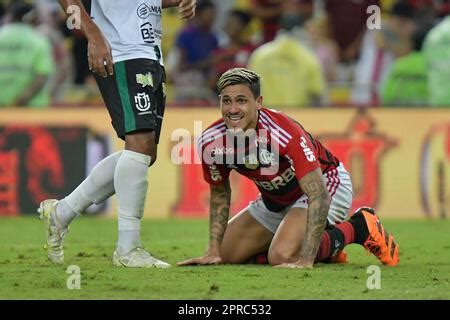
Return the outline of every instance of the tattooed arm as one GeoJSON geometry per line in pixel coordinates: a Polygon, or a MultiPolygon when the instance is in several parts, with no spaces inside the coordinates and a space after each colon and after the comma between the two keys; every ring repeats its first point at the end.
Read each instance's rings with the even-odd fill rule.
{"type": "Polygon", "coordinates": [[[312,268],[318,251],[324,230],[326,226],[328,213],[330,204],[330,196],[322,178],[322,173],[319,167],[305,176],[299,181],[301,189],[308,197],[307,223],[305,235],[301,249],[299,260],[294,263],[281,265],[281,267],[302,268],[312,268]]]}
{"type": "Polygon", "coordinates": [[[178,263],[179,266],[194,265],[199,265],[218,264],[222,262],[219,253],[220,248],[227,226],[229,215],[231,192],[229,181],[228,179],[223,185],[210,185],[210,207],[209,230],[209,243],[208,248],[204,256],[199,258],[194,258],[178,263]]]}
{"type": "Polygon", "coordinates": [[[231,196],[231,191],[229,181],[228,179],[223,185],[215,186],[211,184],[210,210],[209,233],[209,245],[208,252],[213,255],[219,255],[219,251],[225,231],[227,226],[229,215],[230,202],[231,196]]]}
{"type": "Polygon", "coordinates": [[[300,181],[300,186],[303,191],[308,197],[307,223],[304,241],[303,242],[298,263],[302,263],[308,266],[312,266],[319,248],[323,233],[326,226],[328,213],[330,205],[330,197],[327,189],[322,177],[321,169],[319,168],[303,177],[300,181]]]}

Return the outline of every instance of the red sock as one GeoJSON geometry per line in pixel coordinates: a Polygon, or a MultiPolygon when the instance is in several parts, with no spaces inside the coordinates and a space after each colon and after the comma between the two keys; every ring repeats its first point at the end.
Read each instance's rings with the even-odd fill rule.
{"type": "Polygon", "coordinates": [[[331,245],[330,237],[328,233],[326,229],[325,232],[323,234],[319,249],[316,258],[316,262],[324,261],[328,259],[330,255],[331,249],[330,251],[331,245]]]}
{"type": "Polygon", "coordinates": [[[267,251],[256,255],[249,259],[248,263],[253,264],[261,264],[263,265],[268,264],[268,251],[267,251]]]}
{"type": "Polygon", "coordinates": [[[335,225],[335,228],[339,229],[343,234],[344,238],[344,246],[354,242],[355,238],[355,230],[352,224],[348,222],[343,222],[335,225]]]}
{"type": "Polygon", "coordinates": [[[344,222],[328,227],[324,232],[322,238],[320,246],[316,258],[316,262],[322,262],[326,261],[331,257],[341,250],[347,245],[354,242],[355,231],[352,224],[348,222],[344,222]]]}

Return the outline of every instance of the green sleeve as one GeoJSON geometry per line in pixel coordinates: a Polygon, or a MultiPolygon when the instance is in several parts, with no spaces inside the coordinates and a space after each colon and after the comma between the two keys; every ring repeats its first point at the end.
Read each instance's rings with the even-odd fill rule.
{"type": "Polygon", "coordinates": [[[48,40],[43,37],[37,44],[36,50],[35,61],[33,68],[33,70],[36,74],[45,75],[50,75],[52,72],[53,74],[54,66],[53,56],[50,44],[48,40]]]}

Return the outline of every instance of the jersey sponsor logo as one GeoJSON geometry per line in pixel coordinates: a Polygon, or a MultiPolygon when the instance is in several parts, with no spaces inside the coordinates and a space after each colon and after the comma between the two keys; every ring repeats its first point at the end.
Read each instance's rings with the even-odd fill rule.
{"type": "Polygon", "coordinates": [[[144,42],[151,44],[155,43],[155,38],[152,24],[148,22],[146,22],[140,26],[141,34],[144,42]]]}
{"type": "Polygon", "coordinates": [[[140,84],[145,88],[146,86],[153,87],[153,78],[151,73],[150,72],[144,75],[142,74],[137,74],[136,77],[136,81],[139,85],[140,84]]]}
{"type": "Polygon", "coordinates": [[[286,185],[295,178],[295,174],[293,170],[291,168],[287,168],[281,175],[277,176],[271,180],[269,181],[258,181],[254,180],[255,183],[259,186],[268,191],[278,190],[286,185]]]}
{"type": "Polygon", "coordinates": [[[150,6],[144,3],[138,7],[137,12],[138,17],[142,19],[146,19],[151,15],[149,14],[154,14],[161,15],[161,7],[157,6],[150,6]]]}
{"type": "Polygon", "coordinates": [[[134,98],[135,102],[135,106],[137,109],[138,110],[142,112],[145,112],[149,110],[151,106],[150,98],[148,94],[146,93],[138,93],[134,98]]]}
{"type": "Polygon", "coordinates": [[[306,158],[309,162],[313,162],[316,161],[316,158],[313,151],[308,147],[307,143],[306,138],[302,137],[300,138],[301,140],[300,145],[302,148],[306,158]]]}
{"type": "Polygon", "coordinates": [[[215,165],[209,165],[210,175],[211,173],[211,179],[215,182],[222,181],[222,177],[220,172],[215,165]]]}
{"type": "Polygon", "coordinates": [[[260,134],[255,141],[256,146],[258,146],[258,144],[260,144],[267,145],[269,142],[267,135],[267,130],[263,129],[261,131],[260,129],[260,134]],[[261,133],[263,130],[266,136],[261,135],[261,133]]]}
{"type": "Polygon", "coordinates": [[[211,152],[212,156],[219,155],[235,154],[234,153],[234,149],[230,147],[231,148],[221,147],[214,147],[211,152]]]}

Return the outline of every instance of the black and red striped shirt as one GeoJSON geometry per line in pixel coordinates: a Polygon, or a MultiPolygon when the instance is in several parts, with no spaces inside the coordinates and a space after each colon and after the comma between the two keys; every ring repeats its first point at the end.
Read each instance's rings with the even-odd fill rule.
{"type": "Polygon", "coordinates": [[[259,110],[257,126],[254,131],[247,131],[245,135],[236,135],[227,130],[225,123],[222,119],[215,122],[204,130],[198,141],[198,148],[201,152],[202,166],[205,180],[210,184],[220,184],[227,180],[231,171],[234,170],[254,181],[260,192],[263,200],[268,209],[274,211],[279,211],[292,204],[303,195],[298,181],[311,171],[320,168],[324,174],[336,168],[339,164],[339,160],[297,122],[284,114],[275,110],[263,108],[259,110]]]}

